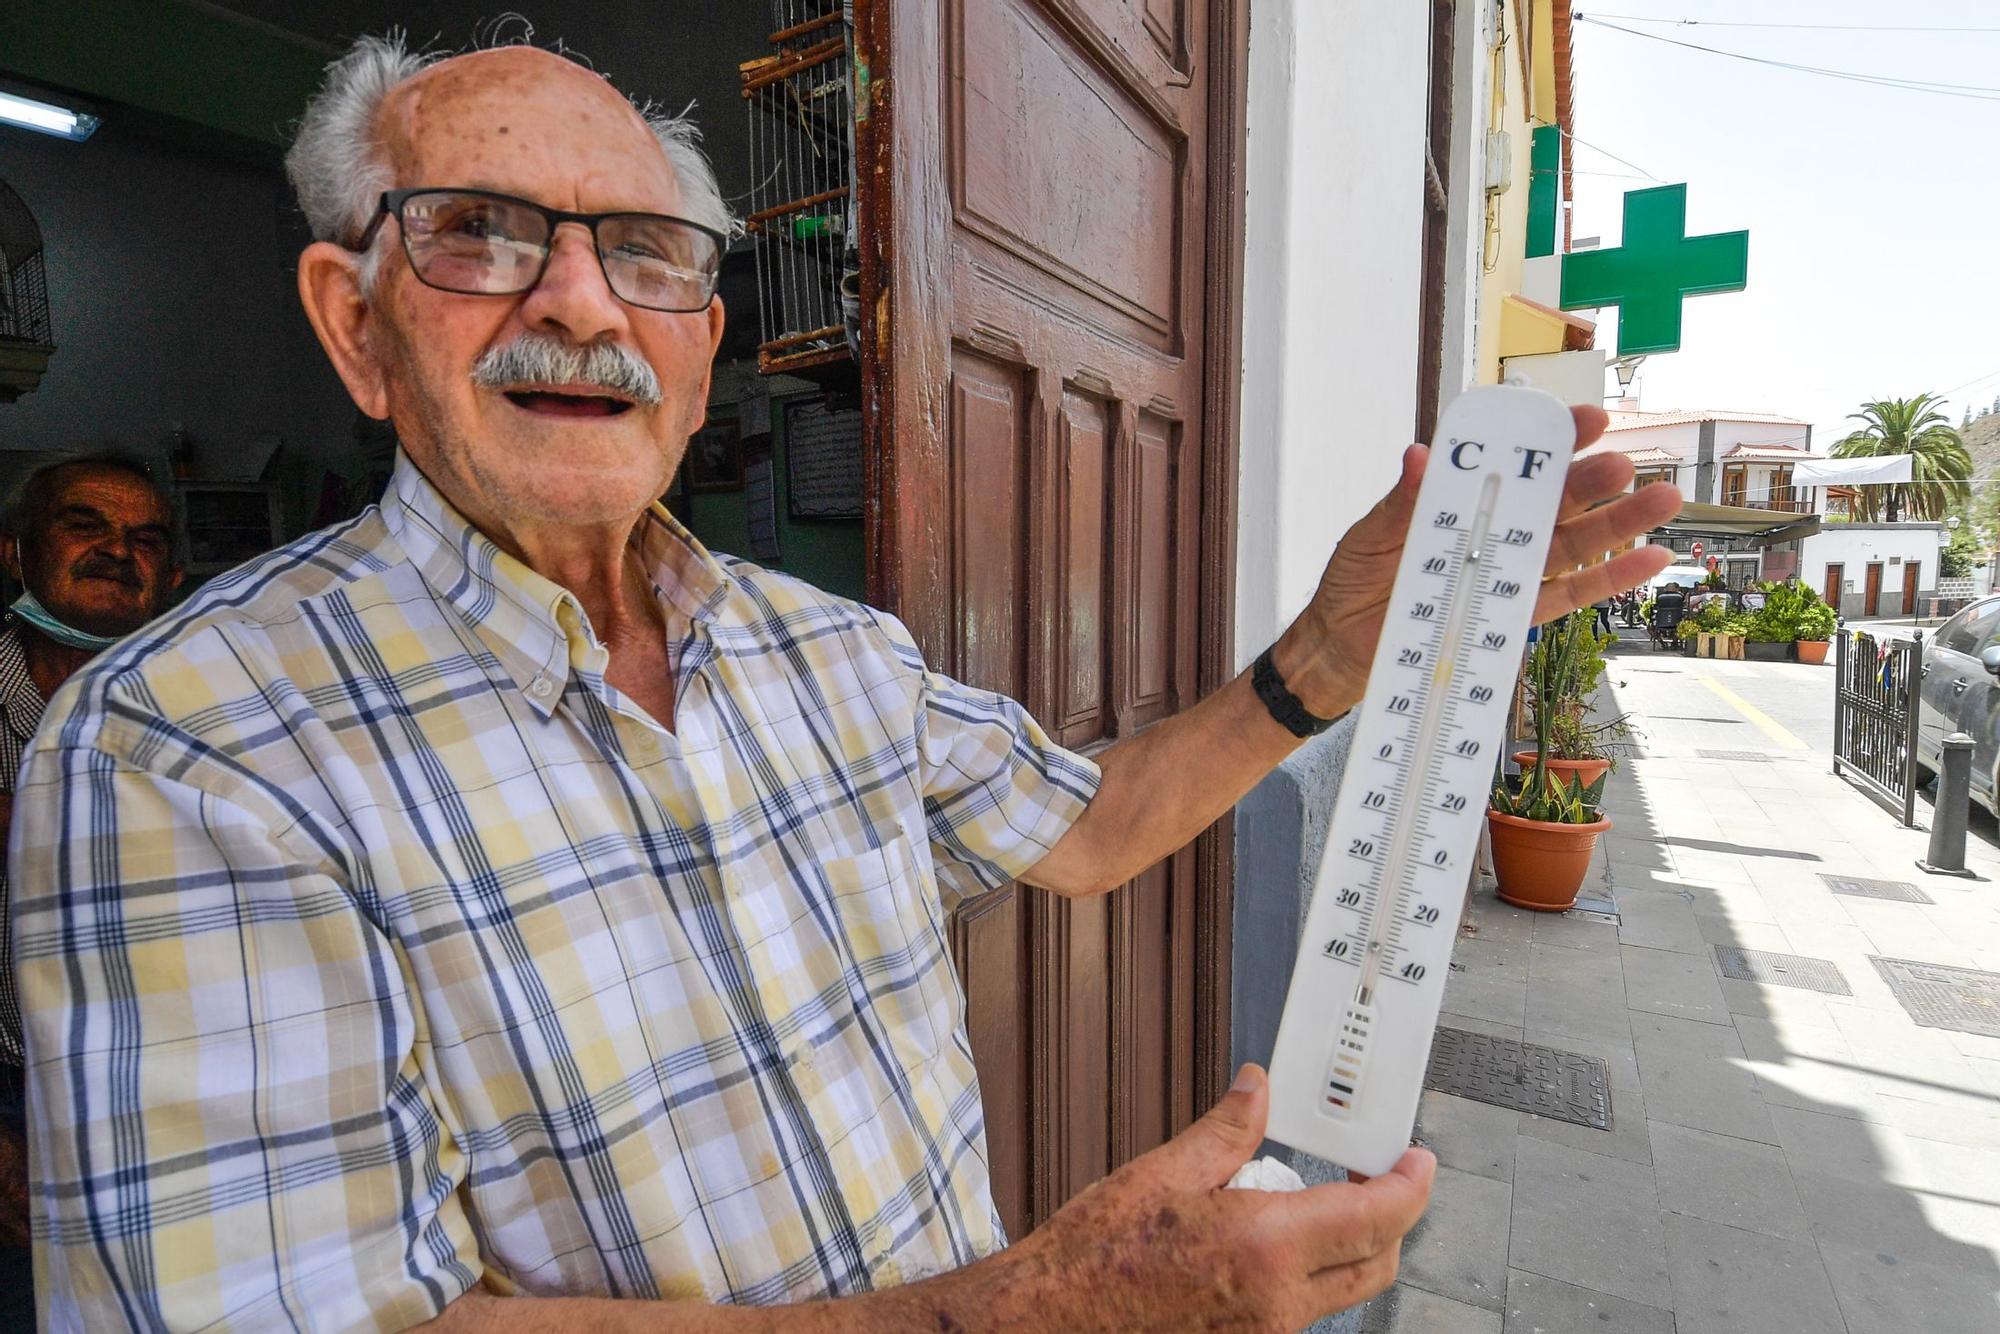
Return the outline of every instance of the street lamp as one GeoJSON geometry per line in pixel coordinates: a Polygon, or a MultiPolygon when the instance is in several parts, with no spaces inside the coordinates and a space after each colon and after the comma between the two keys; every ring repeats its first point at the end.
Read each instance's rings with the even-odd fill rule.
{"type": "Polygon", "coordinates": [[[1623,391],[1629,390],[1637,370],[1646,358],[1643,354],[1619,357],[1614,363],[1614,369],[1623,397],[1623,391]]]}

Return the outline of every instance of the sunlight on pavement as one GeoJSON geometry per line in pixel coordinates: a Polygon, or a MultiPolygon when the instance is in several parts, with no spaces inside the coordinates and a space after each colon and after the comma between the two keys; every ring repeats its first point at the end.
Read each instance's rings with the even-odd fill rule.
{"type": "Polygon", "coordinates": [[[1806,743],[1747,700],[1713,678],[1704,676],[1700,679],[1705,686],[1781,747],[1792,750],[1808,750],[1806,743]]]}

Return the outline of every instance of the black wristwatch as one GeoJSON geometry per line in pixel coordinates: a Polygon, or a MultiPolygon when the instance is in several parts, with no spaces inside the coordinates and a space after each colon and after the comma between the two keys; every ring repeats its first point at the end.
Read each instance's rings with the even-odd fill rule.
{"type": "Polygon", "coordinates": [[[1325,732],[1337,719],[1320,718],[1310,713],[1287,686],[1273,664],[1273,648],[1267,648],[1255,661],[1252,671],[1252,688],[1275,720],[1298,738],[1309,738],[1325,732]]]}

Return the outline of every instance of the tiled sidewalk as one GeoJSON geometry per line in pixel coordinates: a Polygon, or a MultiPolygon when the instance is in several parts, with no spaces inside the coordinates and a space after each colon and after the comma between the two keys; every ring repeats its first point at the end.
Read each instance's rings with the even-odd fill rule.
{"type": "Polygon", "coordinates": [[[1443,1024],[1601,1057],[1607,1062],[1613,1122],[1605,1132],[1427,1091],[1418,1128],[1442,1160],[1432,1209],[1406,1243],[1399,1285],[1366,1310],[1363,1329],[1430,1334],[1596,1331],[1897,1334],[2000,1331],[2000,1040],[1914,1024],[1869,961],[1873,955],[2000,971],[2000,859],[1976,840],[1969,856],[1983,882],[1927,877],[1913,867],[1927,835],[1901,828],[1811,752],[1774,748],[1760,761],[1719,762],[1657,736],[1613,778],[1607,808],[1617,828],[1600,842],[1598,892],[1616,900],[1617,922],[1524,913],[1479,893],[1445,996],[1443,1024]],[[1836,964],[1852,997],[1723,978],[1716,945],[1810,956],[1836,964]],[[1919,883],[1934,905],[1835,896],[1820,873],[1919,883]]]}

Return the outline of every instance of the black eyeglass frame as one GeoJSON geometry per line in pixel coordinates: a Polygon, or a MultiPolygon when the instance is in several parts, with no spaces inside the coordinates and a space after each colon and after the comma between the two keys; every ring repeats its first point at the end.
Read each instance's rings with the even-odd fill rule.
{"type": "Polygon", "coordinates": [[[590,232],[591,245],[609,290],[627,305],[663,313],[695,313],[708,309],[719,287],[720,265],[728,247],[727,235],[692,219],[634,210],[620,210],[598,213],[579,213],[553,209],[527,199],[495,191],[457,187],[416,187],[382,192],[370,222],[350,251],[365,255],[385,220],[394,216],[413,274],[429,288],[461,295],[490,296],[517,296],[533,290],[541,281],[552,253],[556,228],[567,221],[581,224],[590,232]],[[491,199],[525,207],[545,217],[550,231],[542,259],[533,280],[518,289],[504,292],[465,291],[440,285],[425,278],[411,251],[401,211],[409,199],[426,194],[446,194],[491,199]],[[717,264],[708,276],[706,296],[700,305],[689,307],[655,307],[632,301],[620,294],[609,276],[598,231],[599,224],[607,220],[631,218],[648,219],[689,227],[712,238],[716,242],[717,264]]]}

